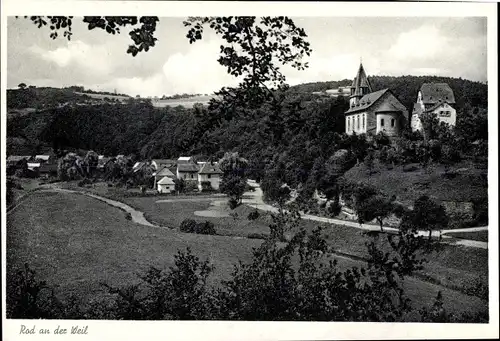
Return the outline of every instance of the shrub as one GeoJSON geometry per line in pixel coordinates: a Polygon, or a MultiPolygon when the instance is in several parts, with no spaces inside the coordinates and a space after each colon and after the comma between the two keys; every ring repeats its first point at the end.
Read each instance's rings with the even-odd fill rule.
{"type": "Polygon", "coordinates": [[[197,222],[194,220],[190,219],[186,219],[181,222],[180,228],[180,232],[201,234],[214,235],[216,234],[215,228],[213,223],[209,221],[201,222],[197,222]]]}
{"type": "Polygon", "coordinates": [[[206,221],[202,223],[197,223],[194,232],[198,234],[212,235],[216,235],[216,231],[213,223],[209,221],[206,221]]]}
{"type": "Polygon", "coordinates": [[[195,220],[190,219],[186,219],[182,221],[180,225],[180,230],[181,232],[190,233],[194,233],[197,223],[195,220]]]}
{"type": "Polygon", "coordinates": [[[200,190],[203,192],[208,192],[213,191],[213,189],[211,185],[210,181],[202,181],[201,184],[202,189],[200,190]]]}
{"type": "Polygon", "coordinates": [[[326,240],[321,236],[321,227],[317,227],[308,237],[308,244],[307,244],[309,248],[317,251],[326,252],[328,248],[326,240]]]}
{"type": "Polygon", "coordinates": [[[130,212],[129,214],[128,211],[125,216],[126,219],[128,220],[132,220],[132,216],[130,212]]]}
{"type": "Polygon", "coordinates": [[[229,209],[230,208],[232,210],[236,208],[237,206],[238,208],[239,203],[237,199],[232,197],[228,200],[229,209]]]}
{"type": "Polygon", "coordinates": [[[413,164],[408,164],[410,165],[404,165],[403,168],[403,172],[412,172],[418,170],[418,166],[413,164]]]}
{"type": "Polygon", "coordinates": [[[261,233],[251,233],[247,235],[247,238],[252,239],[267,239],[268,237],[268,235],[261,233]]]}
{"type": "Polygon", "coordinates": [[[257,210],[253,210],[255,211],[250,212],[247,217],[248,220],[257,220],[255,219],[259,218],[260,214],[257,210]]]}

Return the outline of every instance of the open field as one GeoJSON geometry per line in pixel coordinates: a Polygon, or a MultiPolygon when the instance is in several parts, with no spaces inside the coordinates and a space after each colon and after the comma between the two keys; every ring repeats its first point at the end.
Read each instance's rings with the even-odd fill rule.
{"type": "MultiPolygon", "coordinates": [[[[126,220],[124,212],[97,200],[80,195],[71,194],[39,192],[32,195],[8,216],[7,253],[8,270],[27,261],[38,273],[41,278],[58,285],[57,291],[62,294],[77,293],[89,298],[103,294],[99,285],[100,280],[110,284],[122,286],[136,282],[136,274],[146,270],[150,264],[162,268],[172,265],[174,254],[180,249],[184,249],[189,246],[197,256],[203,259],[208,257],[216,268],[212,281],[216,284],[219,279],[227,279],[236,260],[248,261],[251,257],[251,249],[261,244],[260,240],[229,237],[186,234],[168,229],[144,227],[126,220]]],[[[409,278],[405,283],[409,296],[415,304],[430,304],[439,290],[442,290],[446,306],[453,311],[476,311],[487,308],[486,301],[413,278],[409,278]]],[[[340,257],[339,267],[363,266],[362,262],[340,257]]],[[[189,205],[190,209],[196,209],[203,205],[189,205]]],[[[262,226],[266,221],[259,221],[262,226]]]]}
{"type": "Polygon", "coordinates": [[[195,96],[186,98],[170,99],[162,99],[152,100],[153,106],[158,107],[164,107],[169,106],[173,107],[178,106],[182,106],[187,108],[191,108],[198,103],[203,105],[207,105],[210,100],[216,96],[212,95],[209,95],[207,96],[195,96]]]}

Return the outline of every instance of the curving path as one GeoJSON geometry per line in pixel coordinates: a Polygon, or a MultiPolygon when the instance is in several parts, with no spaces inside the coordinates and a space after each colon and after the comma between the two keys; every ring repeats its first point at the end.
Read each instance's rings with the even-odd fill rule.
{"type": "MultiPolygon", "coordinates": [[[[254,191],[245,193],[245,197],[242,202],[260,210],[276,213],[279,210],[275,207],[265,203],[262,198],[263,194],[262,190],[258,184],[254,180],[249,180],[248,184],[254,188],[254,191]]],[[[301,214],[301,218],[304,219],[326,223],[346,226],[369,231],[380,231],[380,227],[378,225],[370,224],[360,224],[356,222],[343,220],[339,219],[322,217],[308,214],[301,214]]],[[[448,240],[452,238],[446,234],[449,234],[463,232],[468,232],[487,231],[489,227],[480,227],[460,229],[436,231],[432,231],[432,236],[448,240]]],[[[459,240],[453,240],[453,245],[460,245],[464,246],[484,249],[488,249],[488,243],[479,241],[464,239],[459,240]]],[[[384,230],[397,232],[399,229],[392,227],[384,227],[384,230]]],[[[427,236],[429,235],[429,231],[418,231],[418,235],[427,236]]]]}

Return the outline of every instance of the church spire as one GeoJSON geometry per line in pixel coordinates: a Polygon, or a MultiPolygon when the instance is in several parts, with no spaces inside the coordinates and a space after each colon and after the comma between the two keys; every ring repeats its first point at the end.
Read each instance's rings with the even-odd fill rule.
{"type": "Polygon", "coordinates": [[[365,95],[372,92],[371,86],[366,75],[365,71],[360,58],[360,65],[356,76],[353,81],[351,88],[351,93],[350,102],[351,106],[358,104],[360,99],[365,95]]]}

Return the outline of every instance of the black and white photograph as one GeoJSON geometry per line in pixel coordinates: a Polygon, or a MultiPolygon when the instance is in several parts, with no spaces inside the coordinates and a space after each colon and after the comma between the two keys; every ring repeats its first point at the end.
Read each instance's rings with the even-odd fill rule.
{"type": "MultiPolygon", "coordinates": [[[[2,195],[3,320],[10,324],[9,335],[18,339],[76,337],[101,338],[92,322],[109,320],[117,330],[147,321],[236,322],[381,322],[377,327],[399,322],[421,332],[439,325],[450,332],[478,327],[487,336],[498,336],[498,213],[496,5],[481,3],[413,3],[418,12],[395,4],[326,4],[306,5],[280,3],[259,15],[251,3],[229,4],[214,1],[212,10],[202,12],[211,6],[185,0],[181,13],[168,12],[178,4],[105,1],[108,7],[65,4],[62,8],[20,7],[2,14],[2,195]],[[365,5],[375,9],[395,7],[394,15],[354,10],[365,5]]],[[[263,328],[255,339],[267,335],[263,328]]]]}

